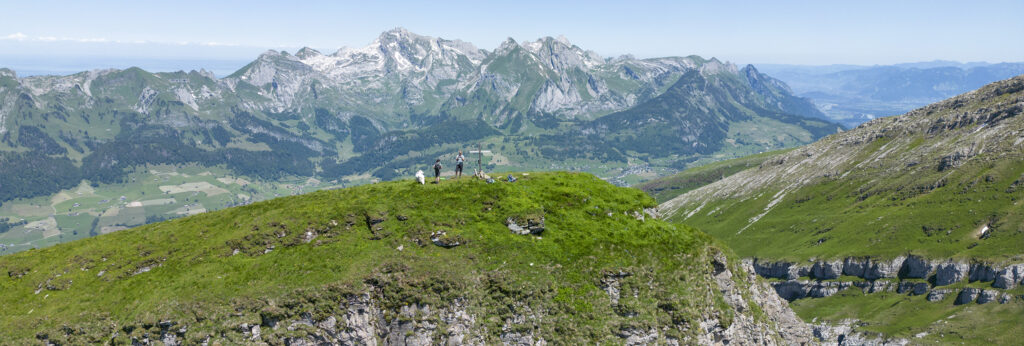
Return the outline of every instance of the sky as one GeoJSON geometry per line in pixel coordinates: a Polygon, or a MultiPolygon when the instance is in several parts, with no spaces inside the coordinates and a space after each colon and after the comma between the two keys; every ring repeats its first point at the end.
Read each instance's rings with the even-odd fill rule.
{"type": "Polygon", "coordinates": [[[305,45],[330,54],[342,46],[363,47],[389,28],[402,27],[418,34],[467,41],[483,49],[493,49],[508,37],[527,42],[546,36],[564,36],[577,45],[607,57],[625,54],[644,57],[700,55],[741,63],[824,65],[833,64],[874,65],[938,60],[1004,62],[1024,62],[1024,1],[595,1],[484,1],[190,1],[92,1],[0,0],[0,67],[49,68],[59,65],[72,69],[116,67],[141,61],[162,61],[166,64],[201,64],[225,71],[238,67],[268,49],[293,51],[305,45]]]}

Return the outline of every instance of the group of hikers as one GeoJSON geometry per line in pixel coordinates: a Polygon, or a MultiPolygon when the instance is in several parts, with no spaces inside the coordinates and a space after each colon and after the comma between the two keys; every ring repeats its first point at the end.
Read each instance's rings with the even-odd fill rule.
{"type": "MultiPolygon", "coordinates": [[[[459,151],[455,159],[456,164],[455,171],[455,177],[459,179],[462,175],[465,158],[461,149],[459,151]]],[[[438,184],[440,180],[440,175],[442,168],[441,160],[439,157],[435,162],[433,166],[434,171],[435,175],[435,184],[438,184]]]]}

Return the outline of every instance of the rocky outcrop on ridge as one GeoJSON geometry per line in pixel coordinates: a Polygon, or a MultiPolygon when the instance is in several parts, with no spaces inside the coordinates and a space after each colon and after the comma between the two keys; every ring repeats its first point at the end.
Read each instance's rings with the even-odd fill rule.
{"type": "Polygon", "coordinates": [[[797,299],[827,297],[849,288],[859,288],[868,293],[883,291],[894,291],[902,294],[921,295],[928,294],[930,301],[942,300],[951,290],[937,288],[963,282],[990,282],[992,289],[965,288],[959,293],[956,304],[972,302],[982,304],[994,301],[1005,303],[1011,301],[1011,296],[1003,291],[1012,289],[1024,283],[1024,278],[1020,274],[1024,268],[1024,263],[1009,264],[1005,265],[981,262],[967,262],[959,260],[930,260],[919,256],[909,255],[888,260],[849,257],[843,260],[819,261],[802,264],[783,261],[767,261],[756,259],[750,260],[753,271],[766,278],[787,280],[771,284],[782,298],[792,301],[797,299]]]}

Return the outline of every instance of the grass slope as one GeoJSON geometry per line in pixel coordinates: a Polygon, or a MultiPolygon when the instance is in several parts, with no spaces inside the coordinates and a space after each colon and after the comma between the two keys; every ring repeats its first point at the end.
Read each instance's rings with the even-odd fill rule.
{"type": "Polygon", "coordinates": [[[789,151],[787,150],[776,151],[751,155],[739,158],[716,162],[688,169],[673,175],[656,179],[633,186],[645,192],[656,199],[660,203],[667,201],[687,192],[725,178],[741,171],[758,165],[774,156],[789,151]]]}
{"type": "MultiPolygon", "coordinates": [[[[513,305],[522,303],[549,314],[536,332],[549,340],[622,342],[612,332],[626,327],[679,326],[664,333],[682,337],[700,328],[686,325],[710,314],[727,321],[730,314],[718,292],[710,290],[711,257],[722,252],[709,237],[688,227],[656,220],[638,221],[632,214],[656,203],[638,190],[615,187],[588,174],[568,173],[521,174],[518,182],[488,184],[475,179],[447,180],[438,185],[399,181],[286,197],[131,229],[36,250],[0,257],[0,306],[0,335],[5,342],[20,343],[43,337],[62,343],[128,342],[158,332],[161,320],[188,326],[187,343],[196,343],[208,336],[226,343],[244,342],[234,328],[241,323],[259,324],[264,319],[311,313],[316,320],[337,312],[338,302],[371,289],[380,290],[381,304],[391,312],[409,304],[443,305],[457,298],[467,298],[469,309],[491,333],[499,332],[513,305]],[[605,273],[632,272],[622,282],[623,298],[614,306],[599,285],[605,273]],[[539,236],[512,234],[505,225],[506,219],[535,220],[543,217],[547,229],[539,236]],[[461,245],[450,248],[435,245],[432,238],[461,245]]],[[[296,331],[267,330],[263,338],[280,338],[296,331]]],[[[495,334],[487,342],[498,342],[495,334]]]]}
{"type": "MultiPolygon", "coordinates": [[[[1017,263],[1024,261],[1024,152],[1024,75],[895,117],[878,119],[857,128],[772,157],[753,167],[687,192],[660,205],[670,220],[693,224],[731,246],[739,255],[771,261],[784,260],[796,263],[850,257],[891,258],[909,253],[937,260],[952,258],[962,262],[1017,263]]],[[[795,300],[792,307],[806,321],[836,323],[855,318],[855,330],[911,339],[912,343],[1016,344],[1022,331],[1021,287],[1005,292],[1016,298],[1007,304],[952,304],[961,287],[991,288],[991,282],[965,281],[943,287],[953,292],[941,302],[927,302],[924,295],[914,296],[884,292],[865,294],[851,288],[828,298],[795,300]]],[[[686,186],[687,179],[660,186],[686,186]]],[[[701,177],[700,170],[687,175],[701,177]]]]}
{"type": "Polygon", "coordinates": [[[1024,77],[1018,77],[897,117],[876,120],[858,128],[776,156],[758,165],[661,204],[674,220],[696,226],[725,241],[743,256],[796,260],[865,256],[892,257],[912,253],[931,258],[963,258],[998,261],[1022,261],[1024,252],[1024,188],[1024,152],[1019,134],[1024,127],[1024,77]]]}
{"type": "MultiPolygon", "coordinates": [[[[868,333],[874,333],[911,340],[914,344],[937,343],[945,344],[960,343],[975,345],[1004,345],[1019,344],[1019,335],[1024,335],[1024,324],[1020,323],[1022,301],[1018,299],[1008,304],[989,303],[983,305],[977,304],[953,305],[957,295],[952,293],[939,302],[927,302],[925,295],[912,296],[893,292],[881,292],[866,294],[858,290],[847,290],[830,297],[815,299],[803,299],[792,302],[791,306],[803,320],[836,321],[855,319],[859,321],[857,330],[868,333]]],[[[1016,296],[1023,290],[1017,289],[1016,296]]]]}

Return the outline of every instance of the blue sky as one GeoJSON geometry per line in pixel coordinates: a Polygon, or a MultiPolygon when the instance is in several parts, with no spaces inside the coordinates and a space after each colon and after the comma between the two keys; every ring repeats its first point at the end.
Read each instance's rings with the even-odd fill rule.
{"type": "Polygon", "coordinates": [[[3,1],[0,5],[0,64],[35,59],[76,59],[87,56],[99,65],[109,58],[151,58],[246,61],[267,49],[294,50],[305,45],[330,53],[342,46],[365,46],[387,29],[401,26],[420,34],[469,41],[484,49],[493,49],[509,36],[521,41],[562,34],[577,45],[608,57],[628,53],[644,57],[698,54],[743,63],[841,64],[886,64],[932,60],[981,61],[1024,61],[1024,1],[550,1],[324,1],[320,2],[252,1],[35,1],[3,1]]]}

